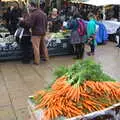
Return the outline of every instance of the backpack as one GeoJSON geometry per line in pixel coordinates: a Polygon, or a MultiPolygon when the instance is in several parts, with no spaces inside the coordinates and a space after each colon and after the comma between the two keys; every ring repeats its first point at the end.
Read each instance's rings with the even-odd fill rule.
{"type": "Polygon", "coordinates": [[[83,20],[79,20],[77,21],[78,23],[78,29],[77,30],[80,36],[84,36],[86,32],[85,22],[84,24],[83,20]]]}

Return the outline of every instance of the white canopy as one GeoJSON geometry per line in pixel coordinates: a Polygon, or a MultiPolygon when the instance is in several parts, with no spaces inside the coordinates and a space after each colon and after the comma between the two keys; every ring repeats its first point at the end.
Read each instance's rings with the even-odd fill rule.
{"type": "Polygon", "coordinates": [[[89,0],[85,2],[81,2],[83,3],[97,6],[101,6],[112,5],[120,5],[120,0],[89,0]]]}
{"type": "Polygon", "coordinates": [[[12,2],[17,1],[15,2],[25,1],[23,0],[2,0],[0,1],[7,2],[12,2]]]}
{"type": "Polygon", "coordinates": [[[71,3],[82,3],[87,1],[89,0],[70,0],[71,3]]]}

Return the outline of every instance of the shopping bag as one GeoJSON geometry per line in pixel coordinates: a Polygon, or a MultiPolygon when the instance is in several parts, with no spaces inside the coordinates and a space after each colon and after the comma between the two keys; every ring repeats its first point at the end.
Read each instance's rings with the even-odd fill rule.
{"type": "Polygon", "coordinates": [[[23,35],[24,29],[25,28],[20,27],[18,29],[17,27],[16,33],[15,31],[14,37],[21,39],[23,35]]]}

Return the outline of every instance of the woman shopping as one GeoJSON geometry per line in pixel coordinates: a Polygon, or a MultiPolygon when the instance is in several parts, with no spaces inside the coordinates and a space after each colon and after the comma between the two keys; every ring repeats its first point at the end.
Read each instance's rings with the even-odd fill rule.
{"type": "Polygon", "coordinates": [[[75,14],[73,17],[73,18],[68,26],[68,28],[72,30],[71,35],[71,44],[73,45],[74,49],[75,58],[78,59],[82,59],[84,55],[84,49],[85,35],[86,31],[85,30],[85,25],[82,19],[81,20],[81,16],[79,14],[75,14]]]}

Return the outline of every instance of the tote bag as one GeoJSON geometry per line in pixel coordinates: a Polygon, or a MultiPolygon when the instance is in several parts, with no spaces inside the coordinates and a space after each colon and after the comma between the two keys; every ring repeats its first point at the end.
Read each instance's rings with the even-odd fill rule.
{"type": "Polygon", "coordinates": [[[16,33],[15,31],[14,37],[21,39],[23,35],[24,29],[25,28],[20,27],[18,29],[17,27],[16,33]]]}

